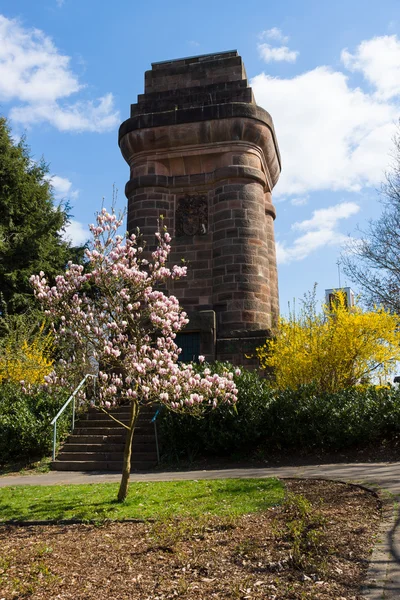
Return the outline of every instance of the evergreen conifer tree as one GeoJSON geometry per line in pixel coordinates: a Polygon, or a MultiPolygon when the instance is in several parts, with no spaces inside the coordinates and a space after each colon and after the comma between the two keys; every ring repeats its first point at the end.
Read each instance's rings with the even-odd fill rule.
{"type": "Polygon", "coordinates": [[[28,279],[32,274],[42,270],[46,272],[51,279],[64,270],[68,260],[76,261],[83,257],[83,248],[72,248],[70,243],[64,240],[62,236],[63,230],[68,222],[68,205],[55,205],[53,191],[48,179],[48,167],[43,159],[38,162],[33,161],[24,137],[18,144],[13,142],[6,118],[0,117],[0,296],[1,302],[0,315],[24,313],[34,302],[33,291],[28,279]]]}

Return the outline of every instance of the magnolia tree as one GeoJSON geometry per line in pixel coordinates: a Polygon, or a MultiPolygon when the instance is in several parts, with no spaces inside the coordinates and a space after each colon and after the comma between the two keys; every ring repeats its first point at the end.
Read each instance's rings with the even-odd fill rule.
{"type": "Polygon", "coordinates": [[[164,226],[156,232],[157,246],[153,253],[144,253],[139,237],[135,235],[117,235],[123,220],[103,209],[97,216],[97,224],[89,226],[93,236],[91,247],[86,252],[89,267],[86,272],[81,265],[68,263],[65,274],[57,277],[54,287],[50,287],[43,273],[31,277],[36,296],[52,321],[56,340],[60,344],[67,343],[74,355],[67,360],[61,360],[46,381],[51,385],[66,385],[74,379],[74,370],[83,363],[89,368],[90,360],[95,360],[99,366],[98,404],[100,408],[127,430],[124,453],[122,477],[117,500],[122,501],[126,498],[131,465],[131,451],[134,432],[141,406],[159,402],[174,411],[190,411],[200,413],[207,407],[214,408],[220,403],[236,403],[237,392],[232,373],[213,375],[206,368],[203,375],[196,373],[191,364],[178,363],[179,349],[174,341],[177,333],[189,322],[176,297],[163,292],[168,281],[186,276],[186,266],[167,267],[171,238],[164,226]],[[130,405],[130,416],[128,425],[121,422],[112,414],[112,407],[120,404],[130,405]]]}

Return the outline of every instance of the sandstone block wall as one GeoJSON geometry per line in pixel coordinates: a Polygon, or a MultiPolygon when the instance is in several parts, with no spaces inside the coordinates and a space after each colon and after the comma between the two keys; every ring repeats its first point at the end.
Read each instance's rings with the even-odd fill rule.
{"type": "Polygon", "coordinates": [[[152,245],[157,219],[161,214],[173,237],[171,261],[179,262],[183,257],[188,265],[188,278],[173,283],[170,291],[178,297],[192,319],[186,331],[202,331],[202,350],[209,359],[229,360],[237,364],[247,364],[246,354],[263,342],[278,319],[278,289],[273,221],[275,216],[271,193],[280,173],[280,158],[271,117],[268,113],[256,105],[248,83],[241,57],[234,51],[154,64],[145,75],[145,92],[131,108],[131,117],[121,125],[119,138],[121,150],[130,167],[130,179],[126,187],[128,202],[128,230],[139,228],[152,245]],[[210,312],[216,315],[210,321],[210,312]]]}

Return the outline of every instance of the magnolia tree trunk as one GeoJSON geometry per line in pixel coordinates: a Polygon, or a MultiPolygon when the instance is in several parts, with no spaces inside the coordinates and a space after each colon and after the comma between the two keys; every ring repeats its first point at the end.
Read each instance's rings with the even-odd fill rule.
{"type": "Polygon", "coordinates": [[[136,424],[139,413],[139,404],[135,401],[131,401],[131,409],[129,423],[129,429],[127,432],[124,451],[122,476],[117,498],[119,502],[123,502],[127,498],[128,485],[130,476],[131,466],[132,443],[136,424]]]}

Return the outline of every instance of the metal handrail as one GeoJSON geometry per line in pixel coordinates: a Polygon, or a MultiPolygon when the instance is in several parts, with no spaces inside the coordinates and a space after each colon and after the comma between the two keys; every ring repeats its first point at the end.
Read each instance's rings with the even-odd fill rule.
{"type": "Polygon", "coordinates": [[[95,389],[96,375],[92,374],[86,374],[76,388],[72,393],[65,403],[50,423],[54,426],[53,435],[53,443],[52,460],[55,461],[56,449],[57,423],[58,419],[70,403],[73,400],[72,421],[72,431],[74,430],[75,424],[75,397],[86,381],[89,377],[93,377],[94,393],[95,395],[95,389]]]}
{"type": "Polygon", "coordinates": [[[155,414],[151,420],[151,421],[154,425],[155,437],[156,444],[157,462],[159,465],[160,461],[160,455],[158,437],[157,426],[156,421],[161,409],[162,408],[158,408],[155,414]]]}

